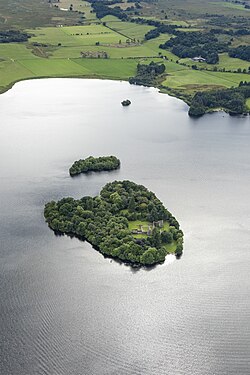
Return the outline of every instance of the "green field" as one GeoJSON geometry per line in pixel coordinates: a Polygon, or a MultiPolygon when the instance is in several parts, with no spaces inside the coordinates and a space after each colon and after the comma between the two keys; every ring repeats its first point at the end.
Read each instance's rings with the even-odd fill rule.
{"type": "Polygon", "coordinates": [[[214,88],[217,86],[220,87],[224,87],[228,88],[233,86],[237,86],[242,81],[250,81],[250,77],[245,74],[226,73],[218,72],[198,71],[196,70],[185,69],[170,73],[162,84],[165,86],[176,89],[185,90],[189,90],[193,91],[195,89],[209,89],[209,87],[214,88]]]}
{"type": "Polygon", "coordinates": [[[136,39],[140,40],[140,41],[144,39],[144,36],[148,31],[153,29],[154,27],[146,25],[142,25],[129,22],[123,22],[114,17],[113,17],[108,16],[103,18],[103,21],[106,22],[107,26],[109,27],[113,30],[123,35],[128,38],[136,39]]]}
{"type": "Polygon", "coordinates": [[[219,69],[221,69],[225,68],[226,70],[237,71],[239,68],[243,70],[244,69],[248,70],[249,66],[250,66],[250,62],[245,61],[237,58],[232,58],[227,55],[229,54],[224,53],[219,55],[219,63],[218,63],[214,65],[203,63],[195,62],[195,63],[189,58],[181,59],[178,62],[183,63],[191,67],[191,66],[195,64],[196,66],[200,68],[205,68],[209,70],[213,70],[215,66],[219,69]]]}
{"type": "Polygon", "coordinates": [[[60,0],[59,6],[60,4],[60,9],[69,9],[71,4],[73,4],[73,8],[75,11],[79,11],[84,13],[84,21],[88,21],[88,22],[92,21],[96,21],[96,17],[94,13],[91,13],[91,4],[86,1],[80,0],[60,0]]]}
{"type": "Polygon", "coordinates": [[[11,43],[7,44],[0,44],[0,59],[9,60],[16,60],[29,58],[30,59],[34,58],[34,59],[38,57],[32,53],[32,49],[26,48],[28,47],[24,44],[16,43],[11,43]]]}
{"type": "Polygon", "coordinates": [[[91,73],[91,75],[96,75],[100,77],[108,78],[123,79],[127,79],[135,74],[138,61],[133,59],[134,60],[122,59],[124,60],[116,59],[109,59],[105,60],[97,59],[74,59],[73,61],[79,66],[89,70],[91,73]]]}
{"type": "Polygon", "coordinates": [[[114,47],[98,46],[86,46],[66,47],[62,47],[58,48],[51,53],[54,58],[77,58],[81,56],[81,52],[85,52],[89,51],[94,52],[103,51],[107,52],[109,58],[117,58],[121,59],[121,54],[123,59],[128,58],[133,58],[154,57],[158,55],[155,52],[143,45],[141,46],[128,46],[130,45],[118,48],[114,47]]]}
{"type": "Polygon", "coordinates": [[[91,24],[93,25],[80,26],[64,27],[50,28],[30,29],[26,31],[32,35],[34,35],[29,39],[30,43],[40,43],[49,45],[58,46],[59,42],[63,46],[82,46],[86,45],[89,46],[96,45],[97,42],[101,44],[110,45],[117,45],[120,41],[125,44],[127,38],[101,25],[95,24],[91,24]]]}
{"type": "MultiPolygon", "coordinates": [[[[61,0],[57,10],[53,4],[41,4],[37,5],[37,13],[34,17],[34,22],[28,19],[28,15],[35,4],[30,0],[23,0],[23,5],[19,7],[18,17],[11,14],[10,5],[12,0],[8,4],[0,0],[0,28],[2,22],[3,28],[10,27],[14,21],[28,32],[32,37],[25,43],[18,43],[0,44],[0,86],[1,92],[10,87],[12,83],[22,79],[38,77],[94,77],[126,80],[135,74],[138,62],[149,63],[153,60],[165,64],[166,68],[165,75],[159,83],[164,92],[170,90],[172,94],[186,97],[192,95],[197,91],[236,86],[242,81],[250,81],[250,75],[236,72],[239,68],[248,72],[250,63],[239,59],[230,58],[226,53],[220,54],[220,60],[218,64],[195,63],[200,70],[194,70],[190,67],[195,64],[189,59],[180,59],[170,51],[160,49],[159,45],[170,39],[173,35],[167,34],[162,34],[157,38],[145,41],[144,34],[155,27],[122,20],[110,15],[99,21],[91,10],[90,2],[79,0],[61,0]],[[108,58],[96,58],[99,52],[106,52],[108,58]],[[82,58],[81,53],[88,54],[89,58],[82,58]],[[73,12],[68,10],[73,3],[73,12]],[[215,65],[218,71],[213,71],[215,65]],[[160,58],[165,56],[167,60],[160,58]]],[[[205,12],[217,10],[219,15],[222,8],[232,16],[236,4],[212,1],[185,0],[173,1],[158,0],[157,4],[153,2],[143,6],[140,15],[151,19],[158,19],[167,24],[174,24],[185,27],[179,29],[186,32],[205,29],[209,26],[210,19],[205,17],[205,12]],[[200,15],[196,16],[199,9],[200,15]]],[[[234,46],[241,44],[250,44],[250,35],[234,36],[232,42],[234,46]]],[[[250,27],[250,14],[246,11],[243,19],[241,15],[240,20],[250,27]]],[[[231,37],[223,35],[219,36],[220,41],[229,41],[231,37]]],[[[232,27],[237,27],[238,19],[233,17],[232,27]]],[[[133,5],[124,1],[122,8],[133,5]]],[[[38,0],[33,0],[38,4],[38,0]]]]}

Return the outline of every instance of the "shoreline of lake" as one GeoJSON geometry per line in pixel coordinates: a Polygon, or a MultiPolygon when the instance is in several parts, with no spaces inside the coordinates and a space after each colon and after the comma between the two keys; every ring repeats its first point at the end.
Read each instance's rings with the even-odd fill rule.
{"type": "Polygon", "coordinates": [[[129,85],[126,81],[58,79],[22,81],[0,97],[1,125],[0,169],[1,173],[0,198],[1,278],[0,298],[3,302],[0,344],[2,348],[1,371],[7,375],[21,375],[55,373],[66,375],[92,372],[99,375],[106,373],[158,375],[185,373],[195,375],[216,373],[225,374],[233,373],[246,374],[249,368],[250,334],[245,328],[248,324],[250,307],[249,288],[249,218],[250,160],[249,147],[250,133],[249,118],[233,118],[220,112],[195,120],[187,116],[187,106],[183,101],[159,93],[157,89],[129,85]],[[129,179],[150,189],[177,218],[185,235],[185,255],[176,262],[171,255],[165,263],[150,270],[134,269],[104,257],[87,243],[67,236],[55,236],[44,221],[43,209],[46,202],[69,196],[79,199],[83,196],[95,196],[108,181],[129,179]],[[73,161],[92,154],[115,155],[122,161],[122,168],[111,172],[93,173],[72,179],[67,170],[73,161]],[[119,104],[123,98],[130,98],[133,104],[126,109],[119,104]]]}

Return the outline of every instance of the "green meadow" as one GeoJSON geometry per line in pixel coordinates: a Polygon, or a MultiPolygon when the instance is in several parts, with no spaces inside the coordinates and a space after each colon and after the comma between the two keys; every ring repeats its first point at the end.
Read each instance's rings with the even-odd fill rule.
{"type": "Polygon", "coordinates": [[[33,36],[29,40],[30,43],[38,43],[56,46],[60,44],[63,46],[80,46],[84,45],[91,46],[97,43],[108,45],[113,44],[119,44],[119,42],[125,43],[127,38],[101,25],[93,24],[94,25],[78,26],[49,28],[30,29],[26,31],[33,36]]]}
{"type": "Polygon", "coordinates": [[[142,25],[129,22],[123,22],[114,17],[113,17],[108,16],[103,18],[103,21],[106,22],[106,25],[113,30],[123,35],[128,38],[135,39],[143,40],[146,33],[154,28],[154,27],[146,25],[142,25]]]}
{"type": "Polygon", "coordinates": [[[249,76],[245,74],[227,73],[216,72],[200,71],[195,70],[183,69],[170,73],[162,83],[162,85],[171,89],[177,90],[179,94],[184,96],[191,95],[198,91],[205,90],[220,88],[227,88],[234,87],[238,86],[241,81],[249,81],[249,76]]]}
{"type": "MultiPolygon", "coordinates": [[[[92,77],[127,80],[136,73],[136,67],[139,62],[148,63],[153,60],[166,64],[166,74],[161,84],[166,90],[170,89],[181,95],[192,95],[198,90],[206,90],[217,87],[226,87],[237,86],[241,80],[249,80],[248,75],[241,73],[219,72],[210,71],[214,67],[201,63],[197,63],[198,68],[203,68],[207,70],[194,70],[190,67],[194,64],[190,59],[178,59],[176,55],[168,51],[160,49],[159,45],[173,36],[169,34],[162,34],[157,38],[146,41],[144,37],[145,33],[153,28],[152,26],[135,24],[131,22],[124,22],[113,16],[106,16],[101,21],[96,19],[94,14],[90,12],[90,4],[81,0],[74,0],[74,8],[85,14],[85,23],[73,26],[44,27],[30,28],[26,30],[31,36],[27,43],[18,43],[0,44],[0,90],[3,91],[10,87],[16,81],[29,78],[42,77],[92,77]],[[98,52],[107,52],[108,59],[95,57],[98,52]],[[81,52],[91,54],[93,58],[81,58],[81,52]],[[165,61],[160,57],[166,57],[165,61]]],[[[239,59],[230,58],[227,54],[221,54],[217,68],[235,71],[240,68],[248,70],[250,63],[239,59]]],[[[187,21],[183,20],[166,20],[163,22],[176,23],[185,27],[195,24],[194,20],[187,21]]],[[[66,0],[61,0],[60,6],[66,8],[72,3],[66,0]]],[[[201,21],[196,19],[196,25],[201,21]]],[[[188,28],[187,32],[195,29],[188,28]]]]}
{"type": "Polygon", "coordinates": [[[215,65],[210,65],[205,63],[193,62],[190,58],[180,59],[179,62],[187,65],[190,67],[195,64],[197,67],[201,68],[205,68],[209,70],[213,70],[215,66],[217,69],[221,69],[225,68],[225,70],[237,71],[239,68],[243,70],[244,69],[248,70],[249,66],[250,66],[250,62],[245,61],[237,58],[232,58],[227,55],[229,54],[224,53],[219,55],[219,61],[220,62],[215,65]]]}

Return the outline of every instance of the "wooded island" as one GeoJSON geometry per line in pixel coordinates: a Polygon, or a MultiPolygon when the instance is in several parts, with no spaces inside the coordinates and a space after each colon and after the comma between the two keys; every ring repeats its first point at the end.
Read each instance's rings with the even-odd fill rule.
{"type": "Polygon", "coordinates": [[[57,202],[53,201],[46,204],[44,212],[46,221],[51,229],[58,233],[73,235],[81,239],[86,240],[104,255],[119,259],[124,262],[137,266],[149,266],[154,264],[163,262],[168,253],[174,253],[178,256],[181,256],[183,248],[183,233],[179,228],[179,223],[165,207],[155,194],[143,186],[127,180],[123,181],[116,181],[106,184],[101,191],[99,196],[94,197],[86,196],[78,200],[71,198],[64,198],[57,202]]]}
{"type": "Polygon", "coordinates": [[[110,156],[98,157],[96,158],[92,156],[89,156],[88,158],[75,161],[69,170],[70,175],[73,176],[77,175],[81,173],[85,173],[94,171],[95,172],[104,171],[108,171],[118,169],[120,166],[120,160],[118,159],[114,156],[110,156]]]}

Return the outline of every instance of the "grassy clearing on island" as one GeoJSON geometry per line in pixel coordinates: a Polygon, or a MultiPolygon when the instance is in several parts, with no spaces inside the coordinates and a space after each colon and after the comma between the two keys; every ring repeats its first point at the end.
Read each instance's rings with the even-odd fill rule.
{"type": "MultiPolygon", "coordinates": [[[[129,230],[131,231],[140,229],[140,226],[143,226],[143,229],[146,231],[149,229],[147,228],[153,224],[147,221],[143,221],[137,220],[135,221],[129,221],[129,230]]],[[[145,238],[149,236],[146,234],[140,233],[138,234],[134,234],[132,235],[136,238],[145,238]]],[[[161,229],[165,231],[169,231],[169,224],[168,222],[164,222],[164,226],[161,229]]],[[[176,247],[177,246],[173,246],[174,250],[176,247]]],[[[170,244],[173,245],[175,244],[170,244]]]]}
{"type": "MultiPolygon", "coordinates": [[[[129,230],[132,231],[138,229],[140,229],[141,224],[142,225],[144,230],[146,231],[151,223],[150,223],[146,221],[141,221],[137,220],[135,221],[130,221],[129,224],[129,230]]],[[[165,244],[164,246],[167,250],[168,253],[174,253],[176,249],[176,241],[173,241],[173,242],[169,244],[165,244]]],[[[139,239],[146,238],[149,236],[146,234],[140,233],[138,234],[133,234],[133,237],[139,239]]],[[[169,224],[168,222],[164,222],[164,225],[162,229],[163,230],[168,232],[169,230],[169,224]]]]}

